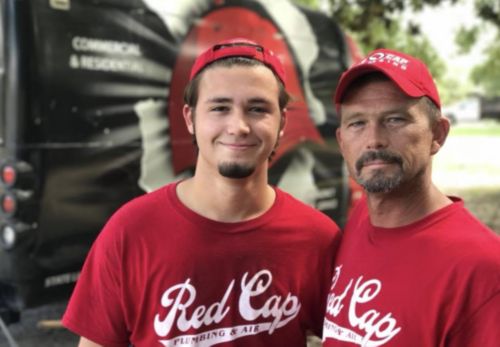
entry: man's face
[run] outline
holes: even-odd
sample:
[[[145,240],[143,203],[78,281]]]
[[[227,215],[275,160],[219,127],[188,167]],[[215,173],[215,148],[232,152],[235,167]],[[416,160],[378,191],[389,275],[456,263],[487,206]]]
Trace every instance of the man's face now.
[[[267,170],[267,161],[282,134],[282,123],[278,100],[279,90],[277,81],[273,73],[267,68],[263,66],[236,66],[228,67],[216,66],[204,71],[199,84],[199,93],[197,105],[193,110],[186,106],[184,112],[188,130],[195,136],[199,150],[197,169],[215,169],[223,176],[231,178],[242,178],[247,177],[254,173],[256,169]]]
[[[416,99],[408,97],[392,82],[388,80],[379,80],[369,82],[361,86],[348,91],[341,105],[341,124],[337,132],[337,137],[343,154],[351,174],[356,180],[368,193],[386,193],[400,189],[405,192],[415,189],[426,182],[430,182],[431,174],[431,158],[439,149],[442,142],[434,136],[429,119],[422,104]]]

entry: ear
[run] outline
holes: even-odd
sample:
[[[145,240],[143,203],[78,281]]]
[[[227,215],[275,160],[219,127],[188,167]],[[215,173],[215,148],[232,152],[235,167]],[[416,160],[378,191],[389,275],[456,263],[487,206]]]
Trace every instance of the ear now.
[[[450,128],[450,121],[445,117],[441,116],[434,125],[432,130],[433,134],[433,139],[431,147],[431,154],[433,155],[437,153],[444,144],[449,132]]]
[[[280,126],[279,137],[281,138],[284,134],[284,130],[286,126],[287,120],[287,113],[286,109],[282,109],[281,112]]]
[[[186,126],[188,130],[191,135],[194,135],[194,127],[193,112],[193,108],[185,104],[183,107],[183,117],[186,124]]]

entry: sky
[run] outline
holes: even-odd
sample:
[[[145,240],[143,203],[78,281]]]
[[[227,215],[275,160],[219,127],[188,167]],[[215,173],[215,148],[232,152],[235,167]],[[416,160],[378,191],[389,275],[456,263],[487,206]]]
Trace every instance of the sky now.
[[[427,6],[422,12],[415,14],[406,13],[405,18],[412,16],[414,21],[420,24],[422,32],[428,37],[432,44],[448,67],[448,72],[466,79],[468,74],[472,67],[484,60],[483,50],[492,39],[494,32],[493,27],[487,25],[483,30],[479,42],[475,45],[471,53],[464,55],[458,54],[457,46],[454,42],[456,34],[461,26],[469,28],[476,24],[481,23],[475,13],[474,4],[474,0],[461,0],[458,4],[452,5],[448,2],[436,7]]]

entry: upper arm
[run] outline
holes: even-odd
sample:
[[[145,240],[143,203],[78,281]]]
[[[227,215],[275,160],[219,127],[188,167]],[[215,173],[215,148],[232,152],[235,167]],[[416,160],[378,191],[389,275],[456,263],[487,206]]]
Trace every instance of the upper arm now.
[[[97,344],[83,337],[81,337],[79,343],[78,347],[104,347],[104,346]]]

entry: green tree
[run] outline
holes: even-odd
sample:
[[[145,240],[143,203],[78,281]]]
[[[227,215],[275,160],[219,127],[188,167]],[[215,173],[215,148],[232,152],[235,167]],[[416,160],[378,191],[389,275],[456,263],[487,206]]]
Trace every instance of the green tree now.
[[[438,82],[444,102],[464,96],[468,86],[457,86],[457,82],[451,77],[446,76],[444,64],[426,38],[421,35],[419,26],[411,22],[403,29],[399,15],[406,9],[416,12],[420,11],[426,6],[433,6],[448,2],[455,5],[459,0],[330,0],[333,18],[339,21],[342,27],[353,33],[355,37],[365,52],[374,48],[381,47],[400,49],[416,56],[426,62]],[[459,45],[461,53],[467,53],[472,49],[476,49],[475,45],[484,30],[482,26],[493,25],[497,30],[497,35],[485,52],[486,60],[472,70],[471,78],[475,85],[481,87],[485,94],[492,96],[500,96],[500,43],[500,0],[475,0],[475,8],[477,16],[484,21],[483,25],[469,28],[462,27],[457,34],[455,41]]]
[[[434,6],[445,3],[455,4],[462,0],[328,0],[332,17],[339,23],[344,30],[352,36],[359,45],[363,53],[376,48],[383,47],[401,50],[418,57],[426,63],[435,77],[441,90],[443,101],[462,97],[466,90],[466,86],[457,87],[457,81],[452,77],[447,76],[444,63],[428,40],[421,32],[419,26],[411,21],[404,26],[400,16],[406,9],[416,13],[428,6]],[[488,95],[500,95],[499,80],[500,70],[498,66],[500,59],[500,49],[497,44],[500,40],[500,33],[486,52],[487,58],[485,62],[475,68],[471,77],[475,84],[482,87]],[[500,30],[500,0],[474,0],[476,12],[479,18]],[[481,27],[464,28],[458,33],[455,41],[459,46],[462,53],[466,53],[475,48],[475,44],[482,32]],[[319,0],[293,0],[301,5],[319,9]]]
[[[481,64],[473,68],[471,75],[473,82],[482,87],[485,95],[491,97],[500,96],[500,37],[497,36],[497,40],[492,43],[486,50],[486,60]]]
[[[444,75],[446,66],[425,36],[421,35],[418,26],[412,23],[405,28],[402,23],[401,14],[407,5],[405,0],[329,0],[331,15],[348,34],[352,36],[359,46],[362,52],[366,53],[374,49],[383,47],[403,51],[424,60],[438,82]],[[315,9],[319,9],[319,2],[315,0],[296,0],[295,3]],[[412,0],[409,6],[419,10],[423,7],[424,3],[435,3],[435,0]]]
[[[486,57],[485,60],[473,68],[471,74],[471,78],[475,85],[480,87],[485,95],[489,97],[500,97],[500,4],[499,0],[475,0],[475,8],[478,15],[485,23],[479,25],[471,28],[462,28],[456,37],[456,42],[464,53],[476,48],[475,44],[486,26],[491,25],[497,29],[496,34],[491,43],[487,47],[484,53]]]

